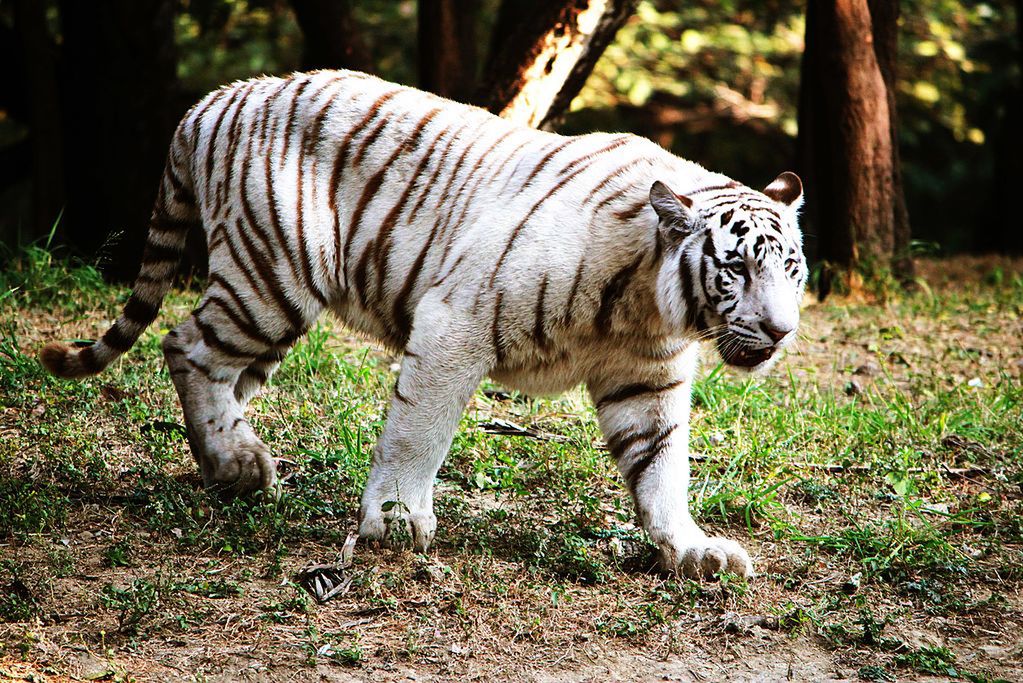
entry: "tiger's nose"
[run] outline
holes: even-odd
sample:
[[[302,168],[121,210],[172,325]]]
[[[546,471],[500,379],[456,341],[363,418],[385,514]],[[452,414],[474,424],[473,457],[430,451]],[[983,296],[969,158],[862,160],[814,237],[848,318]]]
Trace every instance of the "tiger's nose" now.
[[[765,322],[761,322],[760,325],[761,329],[772,341],[776,343],[780,341],[794,329],[790,327],[784,328],[779,328]]]

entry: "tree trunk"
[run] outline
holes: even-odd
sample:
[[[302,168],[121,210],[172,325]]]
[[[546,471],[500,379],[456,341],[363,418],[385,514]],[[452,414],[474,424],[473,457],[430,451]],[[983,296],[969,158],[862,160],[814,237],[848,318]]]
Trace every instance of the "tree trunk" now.
[[[895,245],[895,199],[891,121],[886,87],[874,50],[871,18],[867,0],[809,0],[800,100],[800,145],[807,190],[811,197],[807,225],[818,241],[818,257],[834,267],[851,273],[891,268]],[[830,283],[822,283],[825,294]]]
[[[476,50],[476,20],[479,8],[479,0],[419,0],[418,11],[419,84],[421,88],[458,101],[468,102],[475,93],[477,57]]]
[[[1019,221],[1012,218],[1018,211],[1018,189],[1023,186],[1023,129],[1019,126],[1023,118],[1023,44],[1023,0],[1015,0],[1017,40],[1018,79],[1011,86],[1004,101],[1005,107],[990,143],[994,148],[994,170],[989,213],[982,222],[984,229],[978,230],[974,248],[984,251],[1018,254],[1023,254],[1023,232],[1018,225]]]
[[[485,73],[489,73],[494,67],[497,60],[506,50],[506,44],[522,27],[523,22],[541,12],[546,0],[503,0],[498,6],[495,19],[492,26],[484,69]]]
[[[896,105],[898,24],[900,9],[898,0],[868,0],[874,44],[874,52],[886,87],[892,155],[893,231],[893,252],[892,269],[895,276],[904,283],[910,282],[914,274],[914,268],[910,247],[911,234],[910,220],[903,187],[901,157],[898,136],[898,118]]]
[[[368,72],[372,71],[372,65],[367,48],[353,16],[350,0],[291,0],[291,6],[304,38],[302,65],[303,70],[345,68]]]
[[[183,111],[176,99],[176,53],[173,27],[175,0],[110,0],[100,3],[83,3],[78,0],[61,0],[60,11],[64,40],[62,59],[62,96],[68,204],[65,216],[67,233],[72,245],[86,254],[100,254],[100,264],[109,275],[122,280],[134,277],[137,271],[148,223],[172,134]]]
[[[823,260],[821,242],[817,232],[821,211],[818,206],[818,197],[833,196],[830,178],[823,176],[817,177],[815,170],[819,168],[832,168],[831,150],[816,143],[823,135],[818,129],[821,113],[815,90],[817,54],[819,50],[817,32],[810,29],[818,22],[816,4],[811,1],[806,5],[804,51],[800,66],[800,87],[798,95],[797,116],[798,132],[796,150],[796,168],[804,183],[804,201],[801,212],[801,225],[804,236],[804,251],[808,261],[819,262]],[[825,289],[827,277],[822,277],[819,289]]]
[[[28,234],[20,235],[24,241],[30,241],[48,234],[63,210],[65,202],[61,123],[57,77],[57,52],[48,30],[44,4],[36,0],[17,0],[14,4],[14,23],[19,36],[25,82],[27,86],[28,120],[30,131],[32,198],[32,211]]]
[[[494,41],[476,101],[494,113],[527,126],[541,127],[549,124],[564,112],[581,89],[600,56],[617,31],[634,11],[638,0],[568,0],[523,2],[519,0],[503,0],[494,30]]]

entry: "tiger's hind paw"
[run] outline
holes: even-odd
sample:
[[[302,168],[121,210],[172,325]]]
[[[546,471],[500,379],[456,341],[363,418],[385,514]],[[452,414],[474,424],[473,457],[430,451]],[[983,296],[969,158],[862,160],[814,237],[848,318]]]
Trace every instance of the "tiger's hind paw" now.
[[[208,489],[226,499],[236,498],[260,490],[277,491],[277,482],[276,463],[269,450],[262,442],[255,438],[251,441],[247,440],[232,444],[227,448],[205,456],[202,468],[204,484]]]

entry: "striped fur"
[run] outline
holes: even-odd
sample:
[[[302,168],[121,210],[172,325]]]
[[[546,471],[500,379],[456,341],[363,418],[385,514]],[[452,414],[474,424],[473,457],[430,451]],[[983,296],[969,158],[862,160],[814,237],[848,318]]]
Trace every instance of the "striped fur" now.
[[[176,130],[152,219],[139,277],[120,317],[100,340],[82,349],[50,343],[40,356],[49,371],[66,378],[96,374],[129,349],[155,318],[181,258],[188,228],[201,225],[208,243],[210,278],[197,310],[163,340],[168,366],[184,408],[190,443],[207,485],[233,495],[276,483],[274,461],[243,416],[246,404],[272,374],[290,348],[325,309],[405,356],[362,503],[361,534],[386,539],[396,523],[408,524],[416,547],[425,548],[433,537],[432,484],[466,403],[484,375],[531,392],[552,393],[586,382],[596,402],[602,427],[646,527],[668,566],[696,574],[726,567],[749,574],[749,556],[732,541],[706,538],[691,521],[685,504],[689,394],[699,339],[713,339],[725,360],[737,366],[763,369],[794,334],[806,271],[795,221],[802,189],[793,174],[783,174],[761,194],[668,153],[648,141],[629,135],[560,136],[516,126],[489,113],[355,72],[326,71],[237,83],[214,92],[190,110]],[[382,504],[397,497],[405,504],[382,512]]]

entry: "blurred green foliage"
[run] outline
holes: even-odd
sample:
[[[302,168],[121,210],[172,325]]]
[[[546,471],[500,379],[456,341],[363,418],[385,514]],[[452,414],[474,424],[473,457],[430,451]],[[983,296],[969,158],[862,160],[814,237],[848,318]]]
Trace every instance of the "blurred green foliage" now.
[[[597,66],[585,90],[573,104],[573,111],[589,107],[614,107],[624,103],[640,108],[656,98],[669,99],[680,108],[716,107],[722,115],[728,115],[718,103],[744,108],[744,113],[729,109],[732,115],[766,119],[778,125],[790,136],[796,133],[796,102],[798,94],[798,73],[804,30],[802,3],[788,2],[751,3],[729,2],[708,2],[686,3],[684,9],[671,10],[680,3],[642,1],[634,18],[622,29]]]
[[[204,93],[224,83],[263,73],[286,73],[298,69],[301,62],[302,34],[287,0],[181,0],[181,9],[177,18],[176,31],[180,56],[178,72],[186,91]],[[415,32],[416,26],[416,0],[359,0],[352,3],[353,14],[378,74],[392,81],[414,85],[417,77]]]
[[[984,210],[991,201],[999,134],[1007,127],[1021,123],[1008,120],[1007,106],[1013,90],[1019,91],[1021,78],[1015,16],[1012,2],[954,2],[950,0],[909,0],[903,3],[899,52],[899,86],[898,101],[905,186],[915,236],[939,242],[946,250],[955,251],[972,246],[971,231],[981,231],[988,220],[1006,218],[993,216]]]
[[[179,52],[178,75],[185,90],[204,93],[222,84],[264,73],[280,73],[294,70],[299,66],[302,38],[299,28],[287,3],[276,0],[182,0],[175,27]]]
[[[793,163],[801,53],[803,41],[803,3],[784,0],[753,2],[749,0],[678,2],[643,0],[632,18],[605,53],[580,96],[576,99],[565,125],[566,132],[580,132],[592,128],[628,130],[649,137],[678,154],[754,185],[765,184]]]

